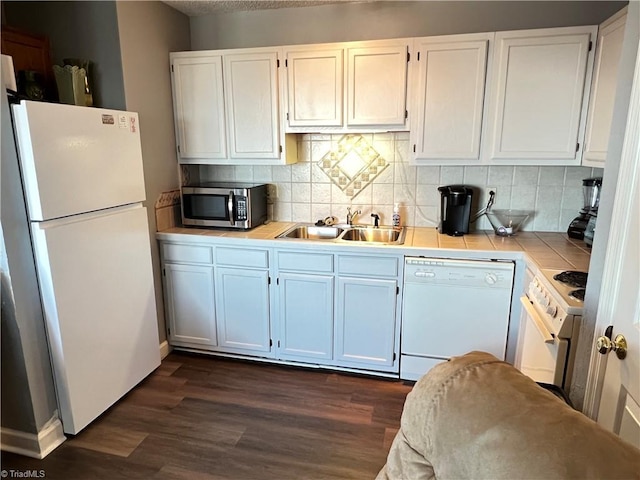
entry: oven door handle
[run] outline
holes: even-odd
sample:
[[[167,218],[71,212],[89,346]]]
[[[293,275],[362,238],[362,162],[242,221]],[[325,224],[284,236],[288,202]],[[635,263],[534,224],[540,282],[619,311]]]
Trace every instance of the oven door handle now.
[[[235,225],[234,216],[234,204],[235,200],[233,191],[230,191],[229,193],[227,206],[230,224],[233,226]]]
[[[538,314],[526,296],[519,298],[526,312],[533,322],[543,339],[545,344],[554,344],[555,340],[554,336],[548,329],[544,323],[540,318]]]

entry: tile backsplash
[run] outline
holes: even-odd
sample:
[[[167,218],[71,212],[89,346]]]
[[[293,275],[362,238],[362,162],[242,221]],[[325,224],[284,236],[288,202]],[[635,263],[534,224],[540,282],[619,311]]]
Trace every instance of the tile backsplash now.
[[[332,215],[344,221],[348,206],[362,211],[356,223],[371,223],[371,213],[380,214],[382,224],[391,224],[394,202],[401,205],[402,224],[408,226],[437,226],[439,220],[440,200],[438,185],[463,184],[476,188],[472,214],[485,206],[487,201],[486,187],[496,187],[495,208],[527,209],[536,212],[529,219],[523,229],[527,231],[542,231],[561,232],[566,230],[571,220],[577,215],[583,204],[582,179],[602,175],[602,170],[584,167],[490,166],[409,166],[410,148],[408,133],[362,134],[362,136],[389,165],[352,198],[353,193],[333,183],[322,167],[322,159],[338,148],[343,135],[307,134],[298,136],[298,163],[284,166],[200,166],[198,174],[201,181],[244,181],[274,184],[278,193],[270,208],[270,219],[278,221],[314,222]],[[488,230],[492,228],[484,215],[475,224],[475,229]]]

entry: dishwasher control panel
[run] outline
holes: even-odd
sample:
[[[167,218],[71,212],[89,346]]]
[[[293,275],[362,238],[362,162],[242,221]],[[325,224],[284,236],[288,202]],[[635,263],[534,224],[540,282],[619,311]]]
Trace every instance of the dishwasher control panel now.
[[[405,283],[430,283],[442,285],[450,285],[486,287],[493,288],[511,288],[513,276],[513,262],[505,262],[470,260],[433,259],[413,257],[406,257],[405,262]]]

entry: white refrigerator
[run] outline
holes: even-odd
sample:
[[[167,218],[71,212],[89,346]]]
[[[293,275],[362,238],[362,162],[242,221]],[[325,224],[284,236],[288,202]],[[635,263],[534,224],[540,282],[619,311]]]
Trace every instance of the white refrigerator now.
[[[145,200],[145,194],[138,117],[137,113],[39,102],[23,101],[13,107],[14,125],[39,287],[43,309],[60,415],[65,433],[77,434],[161,364],[147,213],[141,202]]]

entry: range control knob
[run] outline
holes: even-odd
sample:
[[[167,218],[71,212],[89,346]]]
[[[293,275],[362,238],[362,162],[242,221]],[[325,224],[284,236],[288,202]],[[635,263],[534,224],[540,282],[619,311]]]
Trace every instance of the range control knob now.
[[[546,310],[546,313],[552,317],[553,318],[555,318],[557,315],[558,311],[557,307],[553,305],[549,305]]]
[[[542,305],[543,303],[544,307],[548,307],[550,305],[550,301],[548,297],[545,295],[543,295],[542,301]]]
[[[487,283],[489,285],[494,285],[496,284],[498,280],[497,276],[493,273],[487,273],[485,276],[485,283]]]

